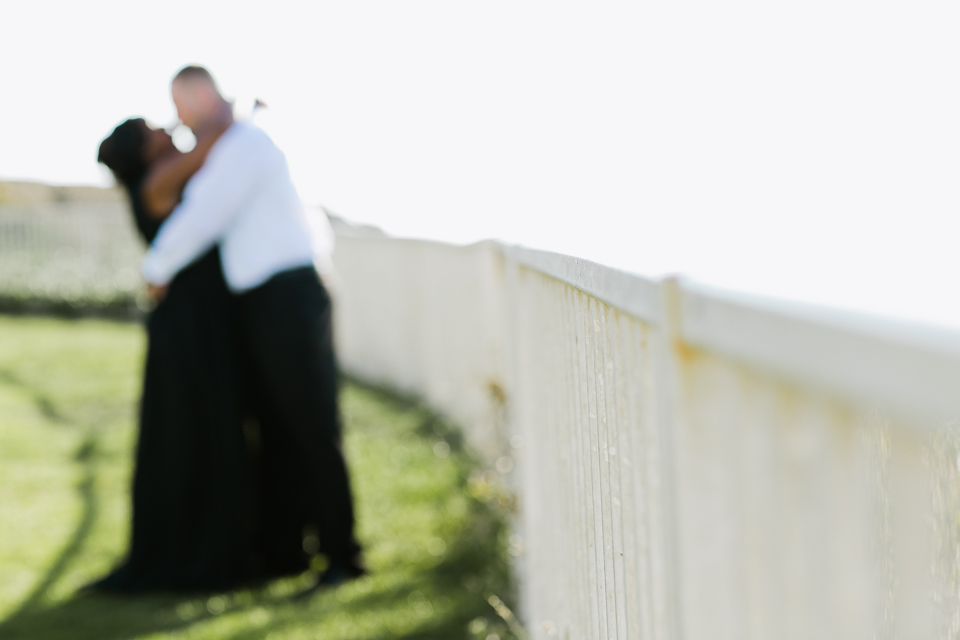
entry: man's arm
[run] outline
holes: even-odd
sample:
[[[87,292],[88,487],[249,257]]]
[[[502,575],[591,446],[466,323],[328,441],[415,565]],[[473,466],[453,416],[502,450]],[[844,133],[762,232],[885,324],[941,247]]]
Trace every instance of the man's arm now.
[[[177,273],[196,259],[211,246],[221,239],[243,204],[264,176],[268,166],[266,155],[255,139],[244,137],[239,139],[224,139],[225,146],[212,150],[207,163],[196,175],[189,184],[183,200],[160,229],[142,263],[142,272],[148,283],[155,285],[167,285]]]

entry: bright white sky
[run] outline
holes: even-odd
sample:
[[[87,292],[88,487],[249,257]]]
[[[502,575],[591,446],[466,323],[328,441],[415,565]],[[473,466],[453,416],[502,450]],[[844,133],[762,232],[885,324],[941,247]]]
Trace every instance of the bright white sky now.
[[[137,113],[163,125],[175,117],[168,95],[168,80],[181,65],[197,61],[210,67],[228,96],[260,97],[270,105],[268,128],[286,152],[303,198],[354,220],[376,224],[395,234],[468,242],[488,237],[568,253],[650,276],[674,271],[720,286],[960,327],[960,265],[957,235],[960,191],[960,8],[952,0],[787,0],[677,0],[668,2],[384,1],[218,3],[3,0],[0,27],[0,178],[108,185],[109,177],[94,161],[97,144],[120,120]]]

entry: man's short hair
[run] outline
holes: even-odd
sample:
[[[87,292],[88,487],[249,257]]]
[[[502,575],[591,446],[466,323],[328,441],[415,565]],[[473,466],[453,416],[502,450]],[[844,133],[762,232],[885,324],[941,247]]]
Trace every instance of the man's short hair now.
[[[216,82],[211,74],[205,67],[197,65],[189,65],[182,68],[173,78],[173,82],[180,80],[189,80],[187,81],[201,80],[208,83],[219,92]]]

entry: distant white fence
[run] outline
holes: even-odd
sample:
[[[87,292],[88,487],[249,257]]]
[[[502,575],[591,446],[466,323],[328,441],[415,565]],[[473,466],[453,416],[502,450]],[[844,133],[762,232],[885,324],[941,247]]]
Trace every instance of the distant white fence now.
[[[103,305],[133,298],[142,285],[137,269],[143,250],[124,202],[66,202],[28,205],[0,204],[0,296],[7,299],[59,301],[69,305]]]
[[[518,557],[523,618],[532,638],[637,638],[715,640],[810,638],[960,638],[960,424],[960,342],[958,336],[887,324],[874,319],[753,299],[675,281],[653,282],[577,259],[485,243],[464,248],[407,239],[339,237],[335,258],[341,281],[337,329],[341,361],[355,375],[417,395],[467,428],[467,435],[519,496]]]

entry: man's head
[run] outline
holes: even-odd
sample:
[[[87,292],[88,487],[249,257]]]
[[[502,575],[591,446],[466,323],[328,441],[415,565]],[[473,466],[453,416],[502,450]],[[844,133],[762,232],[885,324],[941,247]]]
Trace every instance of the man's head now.
[[[204,124],[217,118],[222,112],[227,103],[221,95],[213,78],[209,71],[203,67],[190,65],[180,70],[173,79],[171,87],[172,97],[177,109],[178,115],[182,123],[195,131]]]

